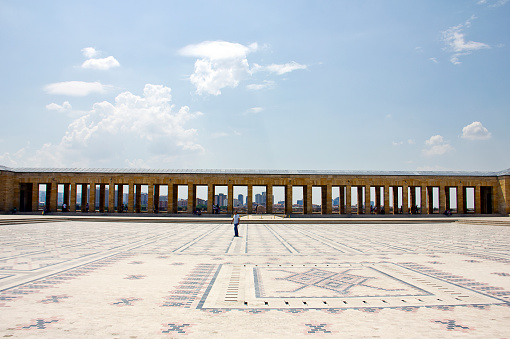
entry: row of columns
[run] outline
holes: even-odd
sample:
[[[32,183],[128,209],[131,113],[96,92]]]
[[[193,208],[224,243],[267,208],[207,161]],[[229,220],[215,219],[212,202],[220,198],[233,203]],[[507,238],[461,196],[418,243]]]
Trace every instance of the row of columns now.
[[[401,213],[406,214],[410,213],[433,214],[434,187],[439,188],[439,213],[444,213],[451,205],[450,187],[455,187],[457,192],[457,211],[462,214],[467,213],[466,189],[470,187],[474,189],[474,197],[475,213],[492,213],[492,207],[485,207],[489,198],[491,206],[497,206],[496,196],[492,192],[492,187],[478,186],[404,186],[342,185],[338,186],[328,185],[320,186],[308,185],[300,186],[303,190],[303,214],[312,214],[312,187],[321,187],[322,214],[332,214],[332,187],[339,187],[340,198],[339,214],[351,214],[351,191],[352,187],[357,187],[357,214],[370,213],[371,199],[370,188],[375,187],[374,208],[374,213],[390,214],[389,197],[389,188],[392,187],[393,195],[393,214]],[[87,184],[74,184],[64,183],[63,201],[68,205],[68,211],[76,211],[77,190],[81,185],[81,211],[95,212],[96,186],[99,186],[99,212],[105,212],[106,192],[106,186],[109,185],[109,193],[108,197],[110,212],[114,210],[115,186],[118,186],[117,195],[118,207],[119,212],[123,212],[123,208],[124,184],[90,184],[90,191]],[[253,213],[253,186],[264,186],[262,185],[216,185],[212,184],[204,185],[188,184],[188,193],[187,212],[196,210],[196,196],[197,186],[208,186],[208,201],[207,212],[212,214],[215,186],[228,186],[228,192],[227,213],[233,213],[233,193],[235,186],[246,186],[248,191],[247,204],[248,213]],[[148,212],[158,212],[160,191],[161,184],[129,184],[129,191],[127,208],[128,212],[141,213],[141,185],[148,185]],[[56,199],[58,192],[58,184],[47,184],[46,207],[51,211],[57,211]],[[178,184],[168,184],[168,213],[177,213]],[[292,214],[292,185],[284,185],[285,203],[285,214]],[[266,213],[273,213],[273,185],[269,184],[266,186]],[[33,184],[31,201],[33,210],[38,210],[38,200],[39,188],[38,184]],[[396,205],[399,200],[399,188],[401,188],[402,206],[400,212]],[[418,211],[416,195],[418,187],[420,192],[420,208]],[[87,201],[87,191],[91,195]],[[407,206],[410,199],[410,210]],[[365,205],[365,211],[361,208]]]

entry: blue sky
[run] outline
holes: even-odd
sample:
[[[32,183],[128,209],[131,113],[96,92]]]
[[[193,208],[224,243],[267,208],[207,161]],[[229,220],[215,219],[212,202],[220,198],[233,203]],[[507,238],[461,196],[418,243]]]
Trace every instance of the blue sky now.
[[[0,165],[15,167],[101,167],[239,169],[392,170],[501,170],[509,168],[510,78],[510,4],[507,0],[393,1],[6,1],[0,0],[1,73]]]

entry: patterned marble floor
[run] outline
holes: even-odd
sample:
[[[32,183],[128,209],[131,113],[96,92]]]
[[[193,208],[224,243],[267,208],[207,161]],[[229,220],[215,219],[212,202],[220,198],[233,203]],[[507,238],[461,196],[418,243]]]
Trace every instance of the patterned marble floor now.
[[[510,338],[510,227],[451,223],[393,224],[341,224],[285,223],[240,225],[240,238],[235,238],[229,220],[219,220],[214,223],[143,223],[112,220],[112,222],[60,221],[0,226],[0,337],[90,338],[225,337],[266,338],[277,337],[290,338],[302,336],[407,338],[411,337],[446,338],[453,337]]]

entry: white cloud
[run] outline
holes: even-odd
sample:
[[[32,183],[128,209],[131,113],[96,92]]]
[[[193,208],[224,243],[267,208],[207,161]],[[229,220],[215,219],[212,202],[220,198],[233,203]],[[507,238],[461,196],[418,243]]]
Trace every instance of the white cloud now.
[[[59,105],[55,103],[52,103],[45,106],[47,110],[52,110],[60,112],[66,112],[71,110],[72,108],[71,104],[67,101],[66,101],[61,105]]]
[[[435,135],[433,136],[432,136],[427,140],[425,142],[426,145],[437,145],[443,143],[443,137],[440,135]]]
[[[439,135],[434,135],[429,138],[429,139],[425,141],[425,144],[430,147],[422,150],[422,151],[424,155],[429,156],[438,155],[442,155],[449,152],[453,150],[453,147],[449,144],[444,142],[443,136]]]
[[[245,59],[248,53],[258,50],[258,44],[254,43],[247,46],[238,43],[234,43],[223,41],[204,41],[203,43],[188,45],[179,50],[179,54],[186,56],[209,59],[214,61],[218,60]]]
[[[140,163],[135,159],[144,159],[150,167],[161,167],[161,163],[171,167],[176,167],[178,160],[201,153],[205,150],[197,141],[197,130],[185,126],[193,119],[203,115],[199,112],[191,113],[186,105],[176,111],[171,103],[171,89],[165,86],[147,84],[144,89],[142,97],[127,91],[118,95],[113,103],[106,101],[95,103],[88,113],[73,120],[68,127],[60,142],[56,144],[48,143],[19,161],[30,166],[76,166],[97,167],[102,165],[107,167],[124,162],[135,164]]]
[[[68,81],[62,82],[45,85],[44,90],[49,94],[65,95],[76,96],[84,96],[88,95],[92,93],[104,93],[113,86],[104,85],[99,82]]]
[[[300,64],[296,62],[292,61],[292,62],[284,64],[272,64],[261,68],[264,70],[266,70],[272,73],[277,73],[275,74],[281,75],[294,71],[294,70],[307,69],[307,66],[305,65]]]
[[[468,139],[471,140],[486,140],[491,138],[491,133],[483,126],[481,122],[476,121],[464,127],[463,130],[462,138]]]
[[[403,142],[401,141],[397,142],[393,141],[392,144],[394,146],[399,146],[403,144]]]
[[[108,56],[110,57],[95,59],[89,59],[84,62],[81,67],[84,68],[88,69],[107,70],[114,67],[120,67],[120,63],[112,56]]]
[[[432,57],[428,59],[434,63],[438,63],[438,62],[437,58],[433,57]]]
[[[264,109],[261,107],[254,107],[249,109],[248,108],[247,113],[252,114],[257,114],[263,111]]]
[[[253,43],[246,46],[238,43],[234,43],[223,41],[206,41],[201,43],[189,45],[184,47],[177,52],[184,56],[200,58],[195,61],[194,71],[189,78],[191,82],[196,88],[197,94],[205,94],[220,95],[222,89],[227,87],[234,88],[238,86],[240,82],[248,78],[254,73],[262,70],[280,75],[299,69],[306,69],[307,66],[292,62],[284,64],[274,64],[267,66],[262,66],[255,64],[250,68],[247,55],[260,49],[258,43]],[[257,90],[274,87],[274,82],[265,82],[261,84],[248,85],[247,88],[253,90]]]
[[[219,138],[228,137],[229,135],[228,133],[224,132],[216,132],[218,133],[213,133],[212,136],[214,138]]]
[[[246,56],[251,52],[257,50],[258,46],[256,43],[246,46],[236,43],[232,43],[224,41],[206,41],[198,44],[186,46],[178,51],[181,55],[200,58],[195,63],[195,68],[194,72],[190,77],[190,81],[196,88],[197,94],[207,94],[217,95],[221,94],[221,89],[228,87],[234,88],[238,86],[239,82],[251,74]]]
[[[446,45],[446,50],[452,52],[450,60],[453,64],[460,64],[459,57],[461,56],[468,55],[475,51],[483,49],[490,48],[490,46],[482,42],[468,41],[465,40],[465,33],[463,32],[465,28],[469,28],[471,25],[471,21],[477,18],[473,16],[463,24],[452,27],[447,30],[443,32],[443,40]]]
[[[478,3],[480,5],[488,5],[490,7],[500,7],[506,4],[509,0],[499,0],[493,3],[489,4],[489,1],[485,0],[479,0]]]
[[[251,90],[255,90],[272,89],[276,87],[276,83],[274,81],[268,80],[264,80],[263,83],[259,84],[251,84],[246,86],[247,89]]]
[[[509,0],[500,0],[495,3],[489,6],[492,7],[500,7],[506,4]]]
[[[91,47],[86,47],[88,48],[84,48],[81,50],[85,57],[90,58],[94,58],[94,57],[99,55],[99,53],[95,48]]]
[[[413,139],[408,139],[408,141],[407,141],[409,145],[414,145],[415,144],[415,140]]]

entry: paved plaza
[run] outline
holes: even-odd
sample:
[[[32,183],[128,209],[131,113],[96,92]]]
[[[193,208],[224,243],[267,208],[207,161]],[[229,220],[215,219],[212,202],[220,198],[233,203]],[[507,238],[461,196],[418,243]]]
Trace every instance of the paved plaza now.
[[[180,337],[265,338],[321,337],[418,338],[510,338],[510,220],[506,218],[448,220],[432,219],[411,222],[406,219],[387,218],[385,222],[367,218],[317,219],[250,220],[240,225],[240,238],[234,238],[230,219],[219,218],[195,223],[192,219],[78,218],[3,216],[0,220],[0,337],[91,338],[176,338]]]

